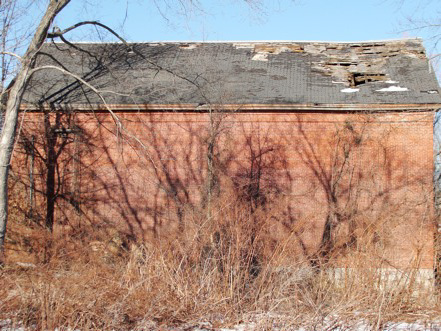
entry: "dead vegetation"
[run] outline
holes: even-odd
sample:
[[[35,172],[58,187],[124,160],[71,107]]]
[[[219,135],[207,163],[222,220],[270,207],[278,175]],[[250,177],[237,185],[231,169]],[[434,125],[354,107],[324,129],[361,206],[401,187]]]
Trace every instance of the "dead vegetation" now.
[[[18,175],[11,190],[11,219],[6,246],[6,264],[0,271],[0,323],[5,320],[11,327],[24,326],[31,329],[116,330],[138,330],[159,329],[190,330],[199,323],[208,323],[209,329],[228,328],[243,322],[247,329],[264,330],[291,330],[355,329],[361,322],[369,329],[382,329],[394,322],[432,323],[439,315],[440,307],[432,271],[418,268],[430,268],[432,229],[431,194],[415,194],[416,202],[399,195],[375,194],[372,178],[379,173],[377,168],[363,166],[363,176],[358,176],[362,146],[373,141],[365,124],[344,121],[329,144],[332,163],[328,171],[322,164],[301,120],[297,124],[300,138],[294,154],[312,170],[321,185],[310,189],[325,192],[324,205],[329,208],[321,224],[315,224],[319,208],[303,209],[303,214],[292,212],[293,200],[290,190],[276,182],[274,168],[283,168],[285,156],[281,145],[268,139],[247,138],[246,164],[231,177],[223,174],[213,151],[209,149],[212,170],[204,190],[206,198],[193,205],[177,199],[167,207],[179,225],[163,224],[158,230],[146,229],[152,236],[138,237],[116,226],[124,226],[113,220],[89,219],[75,208],[73,217],[62,219],[54,216],[53,234],[47,228],[44,216],[45,206],[37,205],[32,209],[34,218],[29,217],[29,185],[20,181]],[[179,180],[162,183],[170,184],[168,192],[179,192],[174,185]],[[215,143],[216,134],[208,135],[209,147]],[[67,180],[63,183],[75,188],[78,182]],[[89,199],[89,208],[95,208],[94,201]],[[409,215],[416,215],[412,222]]]
[[[342,256],[336,254],[325,262],[297,258],[292,252],[298,249],[297,225],[293,224],[288,235],[277,238],[271,219],[281,216],[281,210],[270,204],[252,209],[246,203],[223,197],[213,202],[211,218],[207,219],[205,212],[186,215],[186,231],[142,243],[133,241],[115,229],[87,226],[55,232],[51,237],[43,228],[33,227],[18,218],[12,219],[7,246],[7,263],[0,272],[0,321],[7,321],[12,326],[23,326],[32,329],[60,329],[143,330],[196,325],[206,321],[212,329],[227,328],[242,322],[259,330],[299,328],[317,329],[353,326],[362,321],[372,329],[379,329],[388,323],[399,321],[429,321],[439,316],[440,306],[433,288],[418,282],[416,268],[411,268],[391,278],[378,269],[385,266],[375,253],[378,240],[372,240],[374,226],[367,226],[358,245]],[[345,268],[334,268],[337,260],[339,265]]]

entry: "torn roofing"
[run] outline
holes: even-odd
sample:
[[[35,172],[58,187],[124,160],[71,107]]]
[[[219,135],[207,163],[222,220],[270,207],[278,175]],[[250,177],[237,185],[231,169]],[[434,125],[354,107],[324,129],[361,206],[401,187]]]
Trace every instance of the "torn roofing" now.
[[[46,43],[37,58],[37,66],[48,65],[60,65],[100,90],[107,103],[122,105],[147,104],[266,104],[270,105],[285,104],[437,104],[441,103],[440,91],[435,75],[432,71],[420,39],[407,39],[391,41],[351,43],[319,42],[218,42],[190,43],[176,42],[154,43],[132,43],[128,46],[117,43],[80,43],[73,45]],[[37,72],[32,78],[24,98],[24,103],[81,104],[102,104],[102,100],[88,87],[79,83],[74,78],[53,69],[48,69]]]

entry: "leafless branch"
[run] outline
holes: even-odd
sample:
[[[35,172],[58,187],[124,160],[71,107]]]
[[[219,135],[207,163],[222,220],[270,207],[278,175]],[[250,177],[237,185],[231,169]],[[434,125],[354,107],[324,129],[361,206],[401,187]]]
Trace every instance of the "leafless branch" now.
[[[118,128],[121,128],[122,124],[118,117],[107,103],[103,95],[103,91],[99,90],[85,80],[79,76],[69,71],[54,65],[47,65],[43,66],[37,67],[29,71],[29,78],[35,73],[39,71],[46,70],[56,70],[61,72],[64,74],[72,77],[93,91],[99,97],[107,111],[110,113]]]
[[[60,37],[69,32],[79,27],[86,25],[93,25],[101,27],[105,29],[111,33],[116,37],[124,44],[129,47],[131,46],[121,37],[121,36],[108,26],[97,21],[83,21],[61,31],[53,31],[52,33],[48,33],[47,38],[55,38]]]
[[[2,51],[1,50],[0,54],[8,55],[16,58],[20,60],[23,58],[17,54],[12,52]]]
[[[44,66],[36,67],[29,72],[30,77],[35,73],[39,71],[46,70],[56,70],[62,73],[75,79],[85,86],[92,90],[99,97],[107,111],[109,112],[117,127],[118,132],[123,132],[129,137],[137,142],[143,149],[147,150],[147,147],[139,138],[132,134],[126,129],[121,121],[108,104],[103,96],[104,93],[116,93],[112,91],[103,91],[98,89],[77,75],[74,74],[69,71],[64,69],[57,66],[49,65]],[[155,168],[157,167],[153,159],[148,155],[149,160]]]

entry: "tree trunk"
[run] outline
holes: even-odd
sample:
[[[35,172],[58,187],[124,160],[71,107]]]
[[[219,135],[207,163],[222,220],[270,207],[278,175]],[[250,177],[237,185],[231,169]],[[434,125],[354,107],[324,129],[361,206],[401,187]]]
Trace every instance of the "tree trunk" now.
[[[41,20],[37,28],[33,38],[21,62],[21,67],[9,92],[7,100],[4,121],[0,141],[0,255],[3,255],[4,245],[8,215],[8,177],[10,164],[16,132],[19,108],[26,87],[30,77],[30,72],[34,64],[35,56],[46,39],[48,31],[55,17],[71,0],[51,0],[44,15]]]
[[[53,231],[54,220],[55,202],[55,182],[56,168],[57,158],[55,148],[57,141],[57,137],[55,132],[56,126],[52,127],[50,121],[50,114],[45,112],[45,119],[44,119],[46,134],[46,142],[47,146],[46,163],[47,174],[46,179],[46,214],[45,225],[47,229],[51,232]]]

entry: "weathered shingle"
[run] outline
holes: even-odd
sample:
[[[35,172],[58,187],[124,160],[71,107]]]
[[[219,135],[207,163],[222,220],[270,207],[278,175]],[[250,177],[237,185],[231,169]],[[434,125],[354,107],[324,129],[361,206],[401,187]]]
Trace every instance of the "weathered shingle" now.
[[[218,103],[243,104],[374,104],[428,104],[441,102],[439,87],[435,75],[431,70],[420,39],[408,39],[393,41],[354,43],[305,42],[257,42],[181,43],[177,42],[161,43],[131,43],[132,52],[126,45],[115,43],[79,43],[73,48],[64,44],[45,44],[38,58],[38,65],[61,63],[68,70],[81,77],[100,90],[108,103],[115,104],[195,104]],[[37,71],[30,83],[24,99],[25,103],[47,102],[51,103],[98,104],[103,102],[89,88],[56,70]]]

